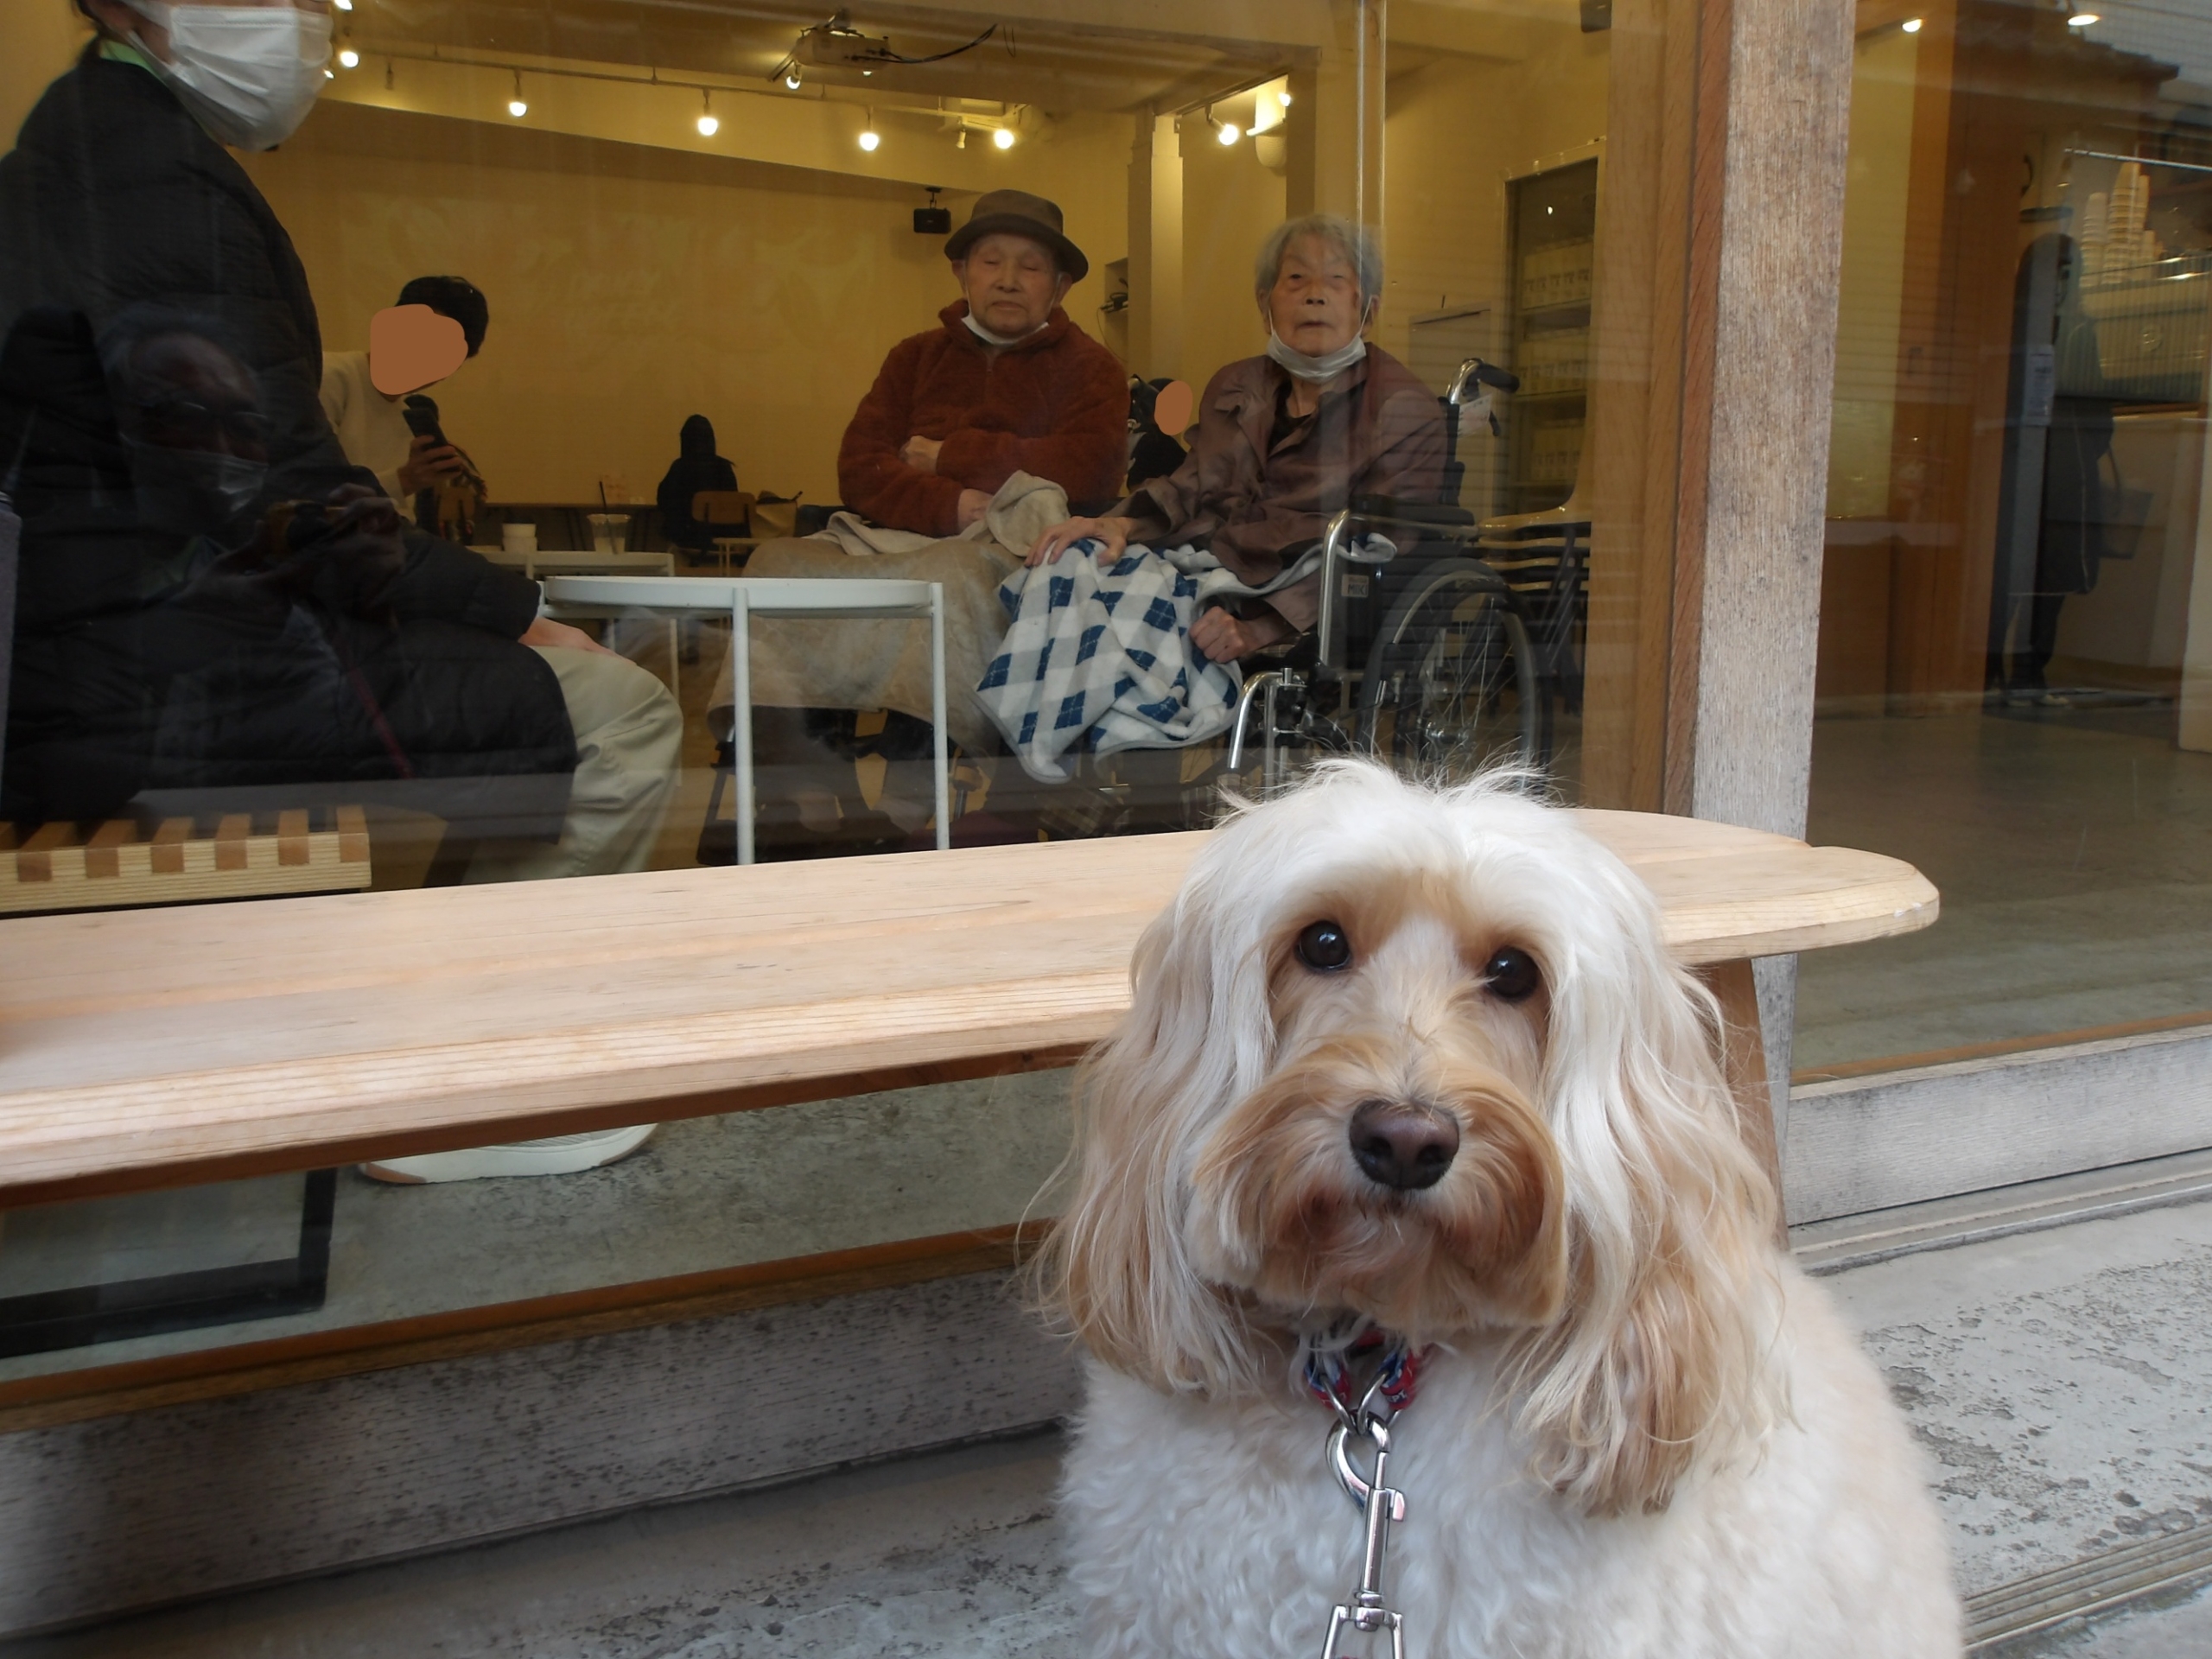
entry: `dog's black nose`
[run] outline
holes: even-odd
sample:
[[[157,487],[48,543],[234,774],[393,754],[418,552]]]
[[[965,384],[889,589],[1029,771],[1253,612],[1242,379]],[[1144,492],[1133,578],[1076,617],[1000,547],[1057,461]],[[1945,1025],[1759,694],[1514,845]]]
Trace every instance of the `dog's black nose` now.
[[[1354,1158],[1364,1173],[1379,1185],[1402,1191],[1421,1190],[1435,1184],[1449,1168],[1459,1147],[1460,1135],[1457,1122],[1450,1116],[1402,1103],[1370,1100],[1357,1109],[1350,1125],[1349,1138]]]

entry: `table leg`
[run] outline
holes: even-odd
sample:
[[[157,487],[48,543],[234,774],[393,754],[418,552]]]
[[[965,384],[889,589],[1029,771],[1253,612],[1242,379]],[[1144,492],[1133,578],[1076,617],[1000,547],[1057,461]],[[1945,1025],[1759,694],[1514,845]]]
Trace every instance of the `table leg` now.
[[[734,705],[733,716],[733,747],[736,788],[737,840],[737,863],[748,866],[755,861],[755,800],[751,715],[749,644],[749,602],[741,585],[734,595],[732,650]]]
[[[1736,1107],[1744,1138],[1780,1195],[1783,1187],[1751,961],[1741,959],[1702,967],[1695,971],[1719,1001],[1725,1025],[1720,1060]]]
[[[944,590],[941,583],[931,583],[931,652],[933,682],[934,777],[937,847],[942,851],[950,848],[950,806],[948,737],[945,728],[947,692],[944,648]]]

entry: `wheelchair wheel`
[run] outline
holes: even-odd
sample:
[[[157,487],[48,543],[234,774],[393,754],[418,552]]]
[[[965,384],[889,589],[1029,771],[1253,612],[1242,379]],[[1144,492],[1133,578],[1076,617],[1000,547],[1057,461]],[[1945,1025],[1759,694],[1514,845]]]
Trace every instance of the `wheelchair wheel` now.
[[[1420,571],[1391,607],[1371,646],[1362,687],[1357,744],[1361,752],[1390,759],[1402,769],[1455,780],[1497,764],[1543,765],[1548,759],[1548,709],[1520,605],[1493,569],[1475,561],[1451,558]]]

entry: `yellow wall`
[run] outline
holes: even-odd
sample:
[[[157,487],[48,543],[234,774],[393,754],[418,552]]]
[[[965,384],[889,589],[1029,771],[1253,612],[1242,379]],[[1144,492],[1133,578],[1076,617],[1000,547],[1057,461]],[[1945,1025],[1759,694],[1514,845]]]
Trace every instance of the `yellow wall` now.
[[[1253,264],[1260,245],[1285,218],[1285,180],[1260,164],[1249,138],[1226,147],[1217,143],[1202,114],[1185,118],[1180,133],[1184,188],[1184,308],[1181,359],[1175,372],[1198,390],[1225,363],[1258,354],[1267,340],[1253,297]],[[1247,122],[1251,101],[1249,98],[1217,108],[1219,117]]]
[[[1506,181],[1601,137],[1605,130],[1609,34],[1561,28],[1529,32],[1535,50],[1517,64],[1444,56],[1390,80],[1386,130],[1387,161],[1384,232],[1388,275],[1385,304],[1374,338],[1388,351],[1405,356],[1411,317],[1439,310],[1487,302],[1504,312],[1511,295],[1506,263]]]
[[[587,501],[605,474],[621,475],[633,500],[650,499],[689,413],[708,414],[743,486],[834,501],[836,449],[844,426],[892,343],[926,326],[956,292],[938,239],[912,232],[910,186],[477,123],[327,104],[289,144],[247,163],[298,246],[315,294],[327,349],[362,346],[368,318],[412,275],[451,270],[478,283],[492,302],[493,325],[484,353],[435,391],[448,429],[482,467],[496,499]],[[1068,302],[1078,322],[1094,314],[1124,212],[1126,125],[1099,120],[1095,130],[1068,122],[1035,151],[1028,186],[1057,196],[1095,270]]]
[[[1891,448],[1900,328],[1918,36],[1885,29],[1862,42],[1856,55],[1849,141],[1836,368],[1827,505],[1829,517],[1883,518],[1888,512]]]
[[[0,22],[0,149],[11,148],[22,121],[50,82],[68,68],[92,32],[69,0],[0,0],[5,22]]]

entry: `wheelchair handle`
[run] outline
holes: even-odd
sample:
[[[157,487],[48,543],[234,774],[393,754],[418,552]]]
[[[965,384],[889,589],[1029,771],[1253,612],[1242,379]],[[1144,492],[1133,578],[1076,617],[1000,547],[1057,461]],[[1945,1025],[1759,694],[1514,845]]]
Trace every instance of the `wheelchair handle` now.
[[[1372,558],[1353,550],[1351,539],[1351,526],[1370,516],[1349,505],[1332,517],[1322,545],[1321,590],[1316,626],[1318,664],[1324,670],[1341,672],[1342,665],[1336,659],[1335,628],[1340,567],[1346,563],[1380,564],[1389,563],[1389,558]]]
[[[1521,384],[1519,377],[1476,357],[1464,360],[1457,372],[1446,395],[1446,401],[1459,406],[1473,400],[1480,393],[1470,394],[1469,386],[1488,386],[1510,393],[1518,392]]]

